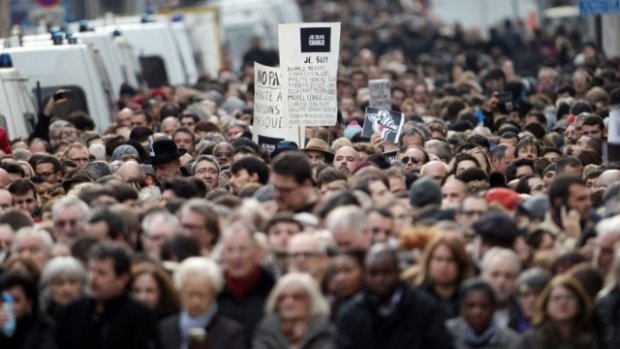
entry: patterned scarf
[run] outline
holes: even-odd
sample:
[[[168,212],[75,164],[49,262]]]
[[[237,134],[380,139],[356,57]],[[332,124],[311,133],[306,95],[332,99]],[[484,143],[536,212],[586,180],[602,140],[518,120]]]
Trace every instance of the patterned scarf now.
[[[490,344],[494,344],[498,342],[498,329],[495,320],[492,321],[488,329],[485,330],[482,334],[478,335],[469,325],[466,321],[462,320],[462,337],[467,344],[472,348],[478,348],[486,346]]]

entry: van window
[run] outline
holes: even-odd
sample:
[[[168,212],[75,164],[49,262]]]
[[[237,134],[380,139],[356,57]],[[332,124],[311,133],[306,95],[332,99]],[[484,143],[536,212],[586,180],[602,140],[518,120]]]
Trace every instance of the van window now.
[[[62,107],[64,115],[60,118],[65,118],[72,112],[80,110],[85,112],[90,115],[85,93],[79,86],[70,85],[68,86],[51,86],[41,87],[41,105],[45,106],[48,100],[53,97],[54,93],[61,89],[65,89],[70,91],[70,97],[66,105]],[[37,90],[33,88],[33,94],[37,97]]]
[[[158,56],[140,56],[140,62],[142,69],[142,74],[149,88],[155,88],[160,87],[165,85],[169,85],[169,81],[164,62],[162,57]]]
[[[37,112],[34,100],[32,97],[33,95],[29,93],[25,84],[21,85],[22,92],[20,101],[21,101],[24,112],[23,116],[25,123],[27,132],[29,133],[33,131],[35,127],[37,121],[37,117],[36,112]]]

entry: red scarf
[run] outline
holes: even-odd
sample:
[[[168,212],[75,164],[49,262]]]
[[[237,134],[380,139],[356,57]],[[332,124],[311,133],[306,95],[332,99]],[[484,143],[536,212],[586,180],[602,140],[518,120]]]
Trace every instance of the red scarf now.
[[[226,272],[225,277],[226,286],[229,291],[234,299],[238,302],[243,301],[249,292],[258,282],[262,276],[262,272],[261,268],[257,266],[247,277],[240,279],[236,279],[232,277]]]

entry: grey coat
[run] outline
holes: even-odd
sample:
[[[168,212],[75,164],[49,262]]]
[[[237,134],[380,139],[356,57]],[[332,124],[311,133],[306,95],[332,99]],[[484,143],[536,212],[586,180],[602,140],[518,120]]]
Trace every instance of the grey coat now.
[[[509,328],[505,327],[498,327],[498,342],[494,344],[482,347],[478,347],[477,349],[517,349],[521,348],[521,335]],[[464,321],[461,317],[450,319],[446,322],[446,327],[453,337],[454,349],[471,349],[471,347],[466,343],[462,337]]]
[[[328,316],[317,316],[312,319],[308,332],[298,347],[300,349],[336,349],[336,331],[334,327],[330,322]],[[267,315],[261,321],[257,327],[253,338],[252,345],[252,349],[275,349],[288,348],[289,344],[287,339],[282,333],[280,329],[280,321],[278,315]]]

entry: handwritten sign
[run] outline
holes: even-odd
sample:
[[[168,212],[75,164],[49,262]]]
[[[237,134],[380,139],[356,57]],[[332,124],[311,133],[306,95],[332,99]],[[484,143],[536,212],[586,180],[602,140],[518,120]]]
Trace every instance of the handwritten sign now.
[[[281,82],[284,94],[284,110],[289,119],[290,126],[331,126],[336,123],[337,111],[337,94],[336,84],[340,35],[340,23],[293,23],[293,24],[279,24],[279,43],[282,78]]]
[[[253,130],[254,140],[260,145],[271,151],[275,148],[275,144],[283,140],[290,140],[300,144],[299,128],[290,126],[289,119],[284,112],[284,95],[281,84],[282,78],[280,73],[280,69],[267,66],[255,62],[255,85],[254,108]]]
[[[369,87],[370,97],[369,106],[371,107],[383,109],[391,109],[391,99],[390,84],[389,80],[385,79],[380,79],[378,80],[369,80]]]

